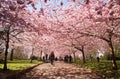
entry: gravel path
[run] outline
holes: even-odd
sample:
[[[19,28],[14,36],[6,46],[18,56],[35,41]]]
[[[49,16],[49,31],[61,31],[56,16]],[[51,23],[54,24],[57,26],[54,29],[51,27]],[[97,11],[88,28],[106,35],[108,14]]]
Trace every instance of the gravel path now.
[[[79,67],[76,66],[71,64],[67,64],[63,62],[55,62],[54,65],[49,64],[51,63],[46,63],[38,66],[34,68],[29,72],[26,73],[21,76],[22,77],[17,79],[104,79],[102,78],[98,75],[94,73],[87,69]]]

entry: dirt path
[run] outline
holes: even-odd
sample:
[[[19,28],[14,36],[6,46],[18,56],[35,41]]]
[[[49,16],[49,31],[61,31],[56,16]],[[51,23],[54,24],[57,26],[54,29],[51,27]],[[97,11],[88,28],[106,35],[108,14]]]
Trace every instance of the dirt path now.
[[[102,78],[96,74],[92,72],[90,72],[92,71],[84,68],[81,68],[71,64],[67,64],[63,62],[55,62],[54,65],[52,65],[49,63],[47,63],[40,65],[33,69],[29,72],[25,74],[24,73],[20,79],[104,79]]]

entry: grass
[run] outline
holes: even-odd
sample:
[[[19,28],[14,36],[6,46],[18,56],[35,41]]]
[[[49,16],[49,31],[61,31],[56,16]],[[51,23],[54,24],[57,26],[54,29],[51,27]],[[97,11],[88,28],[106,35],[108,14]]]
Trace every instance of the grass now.
[[[7,66],[9,71],[17,71],[25,69],[31,67],[40,63],[42,63],[42,62],[35,60],[34,59],[32,63],[30,63],[30,60],[14,60],[12,61],[8,60]],[[3,64],[0,64],[0,68],[2,72]]]
[[[86,68],[90,69],[95,72],[103,75],[107,77],[108,78],[116,79],[120,79],[120,61],[117,61],[118,70],[113,70],[112,67],[112,62],[109,60],[110,61],[106,60],[101,60],[99,63],[95,61],[91,62],[90,61],[85,63],[84,65],[80,60],[77,60],[75,63],[75,64],[80,65]]]

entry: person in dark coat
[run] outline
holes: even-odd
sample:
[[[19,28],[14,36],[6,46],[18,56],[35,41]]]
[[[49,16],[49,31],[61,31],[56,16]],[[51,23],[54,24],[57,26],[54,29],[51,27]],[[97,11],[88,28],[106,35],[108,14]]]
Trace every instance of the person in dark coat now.
[[[50,56],[49,56],[51,64],[53,65],[53,64],[55,57],[54,52],[51,52]]]
[[[45,56],[43,56],[43,62],[45,62]]]
[[[69,59],[69,63],[72,63],[72,56],[70,54]]]
[[[48,54],[45,54],[46,60],[48,59]]]

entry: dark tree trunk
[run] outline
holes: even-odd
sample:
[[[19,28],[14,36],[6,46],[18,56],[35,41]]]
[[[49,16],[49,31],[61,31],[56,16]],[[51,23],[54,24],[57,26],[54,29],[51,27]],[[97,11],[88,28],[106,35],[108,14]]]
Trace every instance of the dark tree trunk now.
[[[115,70],[119,69],[117,67],[116,58],[113,46],[112,41],[111,42],[110,40],[109,45],[111,49],[112,55],[112,68]]]
[[[83,63],[86,63],[85,55],[84,51],[84,47],[82,47],[82,50],[81,50],[83,58]]]
[[[31,56],[30,60],[31,59],[30,63],[32,63],[33,59],[33,54],[34,48],[32,48],[32,52]]]
[[[4,64],[3,70],[6,71],[7,71],[7,58],[9,46],[9,32],[10,28],[9,26],[6,32],[6,37],[5,44],[5,48],[6,46],[5,51]]]
[[[40,53],[40,62],[42,59],[42,50]]]
[[[75,63],[76,61],[75,52],[73,52],[74,60]]]
[[[13,57],[14,49],[12,49],[10,57],[10,60],[13,61]]]
[[[79,47],[73,47],[82,52],[83,62],[84,63],[86,63],[85,54],[84,50],[84,46],[81,46],[81,48]]]

